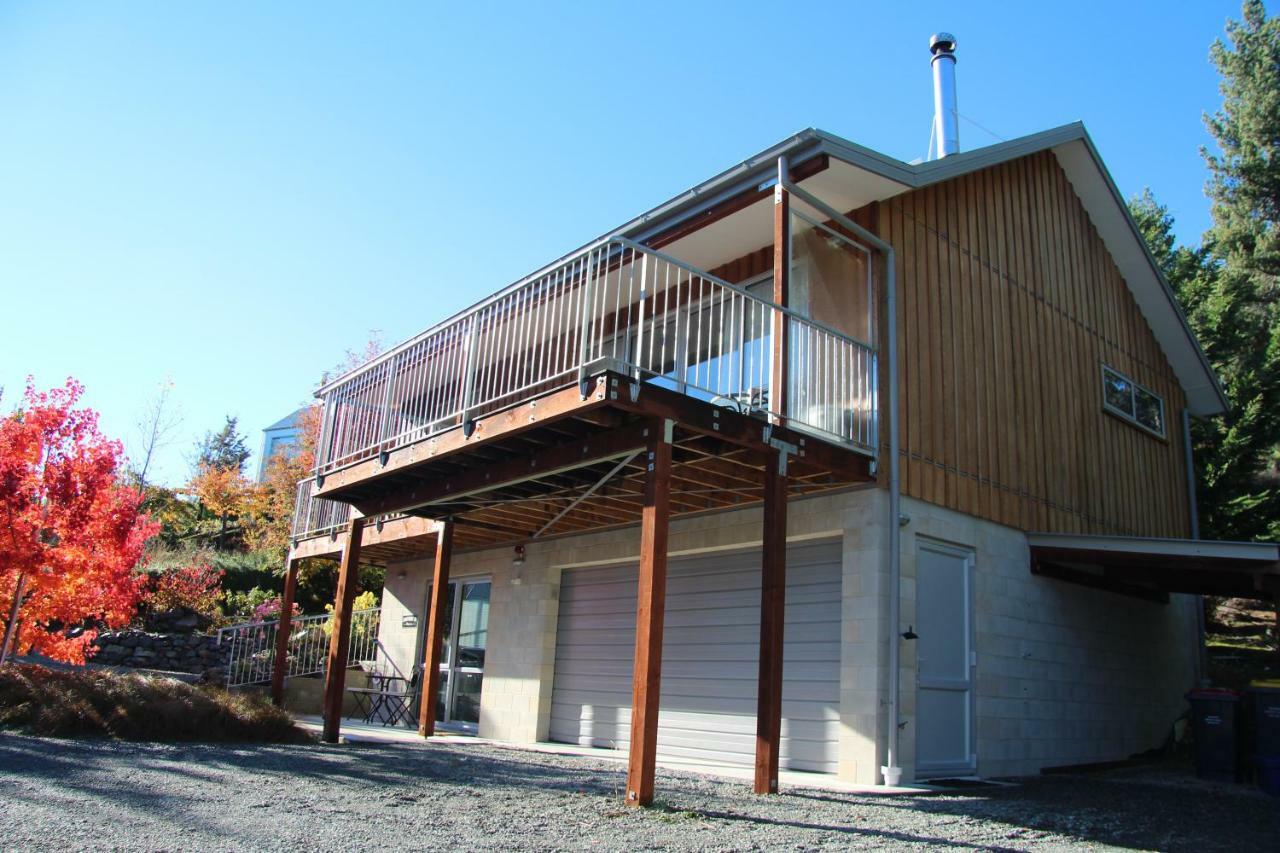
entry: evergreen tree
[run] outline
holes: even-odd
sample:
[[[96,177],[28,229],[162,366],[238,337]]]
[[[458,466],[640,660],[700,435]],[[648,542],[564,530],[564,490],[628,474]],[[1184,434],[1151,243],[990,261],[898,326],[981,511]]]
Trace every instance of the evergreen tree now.
[[[1227,23],[1227,42],[1215,41],[1210,58],[1221,75],[1222,109],[1205,120],[1220,152],[1202,151],[1211,175],[1206,190],[1212,202],[1213,224],[1200,248],[1177,247],[1170,214],[1148,191],[1130,202],[1131,212],[1156,260],[1171,285],[1226,392],[1231,407],[1225,416],[1193,424],[1202,535],[1208,538],[1243,540],[1259,538],[1280,539],[1280,21],[1267,18],[1262,2],[1245,2],[1241,21]]]
[[[1179,296],[1232,405],[1226,416],[1200,425],[1198,442],[1203,536],[1228,539],[1280,538],[1280,484],[1272,474],[1280,433],[1280,179],[1280,20],[1268,19],[1262,2],[1247,0],[1241,20],[1227,23],[1227,43],[1219,40],[1211,47],[1211,59],[1221,75],[1222,108],[1205,121],[1221,152],[1202,151],[1211,174],[1206,190],[1212,202],[1213,224],[1204,241],[1212,266],[1208,273],[1193,275],[1179,283]]]
[[[238,431],[238,418],[227,415],[223,428],[217,432],[208,431],[196,446],[197,455],[196,462],[197,472],[207,468],[241,473],[250,454],[244,438]]]

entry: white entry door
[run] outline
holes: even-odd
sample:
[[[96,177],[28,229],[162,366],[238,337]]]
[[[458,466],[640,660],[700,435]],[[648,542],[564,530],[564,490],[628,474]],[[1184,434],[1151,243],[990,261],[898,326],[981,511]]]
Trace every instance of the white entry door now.
[[[916,776],[923,778],[974,774],[977,762],[975,736],[973,687],[976,658],[973,647],[973,553],[969,551],[938,543],[919,541],[917,556],[917,699]]]

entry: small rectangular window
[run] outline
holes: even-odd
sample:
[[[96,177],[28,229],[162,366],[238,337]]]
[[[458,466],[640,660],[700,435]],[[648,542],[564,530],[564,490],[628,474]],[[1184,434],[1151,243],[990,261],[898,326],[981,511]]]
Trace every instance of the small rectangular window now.
[[[1102,371],[1104,408],[1126,420],[1160,437],[1164,437],[1165,431],[1164,404],[1162,398],[1111,368],[1104,365]]]
[[[1104,368],[1104,389],[1106,405],[1111,409],[1130,418],[1134,417],[1133,386],[1127,379],[1110,369]]]

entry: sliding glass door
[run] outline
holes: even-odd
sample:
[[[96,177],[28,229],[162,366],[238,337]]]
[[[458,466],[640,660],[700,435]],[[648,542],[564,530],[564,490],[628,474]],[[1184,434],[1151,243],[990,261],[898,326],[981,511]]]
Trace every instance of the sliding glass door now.
[[[487,629],[491,583],[487,581],[463,581],[450,582],[445,602],[445,632],[440,667],[440,679],[436,711],[437,721],[451,727],[474,732],[478,725],[487,641]]]

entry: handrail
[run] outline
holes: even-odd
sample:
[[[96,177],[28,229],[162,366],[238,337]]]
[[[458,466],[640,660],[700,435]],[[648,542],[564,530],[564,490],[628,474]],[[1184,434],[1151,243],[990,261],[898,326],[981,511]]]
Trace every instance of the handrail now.
[[[833,335],[859,345],[870,347],[868,343],[824,323],[804,316],[789,307],[780,305],[751,293],[744,288],[691,265],[679,259],[620,235],[598,239],[579,250],[520,279],[472,306],[414,335],[380,354],[321,385],[315,392],[316,398],[321,398],[334,387],[365,373],[390,359],[411,346],[458,323],[554,270],[589,255],[603,245],[616,243],[662,260],[719,285],[739,292],[749,299],[773,308]]]
[[[226,648],[227,688],[270,682],[274,668],[280,620],[278,618],[237,624],[218,629],[217,644]],[[328,614],[293,617],[290,621],[285,674],[288,678],[325,672],[333,614]],[[371,660],[377,657],[381,607],[353,611],[351,615],[351,638],[348,650],[347,665],[354,661]]]
[[[466,427],[476,418],[609,370],[631,375],[635,382],[657,382],[712,403],[768,413],[869,454],[876,454],[876,350],[865,342],[626,237],[602,239],[537,276],[527,278],[444,323],[435,326],[321,389],[326,408],[316,470],[322,475],[456,427]],[[779,319],[789,326],[788,374],[785,413],[770,410],[773,351],[768,342]]]
[[[626,237],[615,237],[615,241],[668,263],[723,287],[737,291],[748,299],[778,311],[789,318],[801,321],[805,324],[853,344],[871,349],[872,345],[856,337],[822,322],[806,316],[787,306],[783,306],[752,293],[743,286],[726,281],[663,252],[645,246]]]
[[[299,481],[296,485],[295,504],[290,536],[295,541],[308,538],[313,538],[338,531],[350,520],[351,504],[315,497],[313,487],[316,479],[313,475]],[[374,517],[381,522],[405,517],[404,513],[390,513]]]
[[[588,244],[580,250],[551,263],[505,287],[472,306],[414,335],[368,361],[325,383],[315,393],[315,397],[321,397],[332,388],[373,368],[419,342],[456,324],[565,264],[589,254],[600,246],[618,238],[603,237]]]

